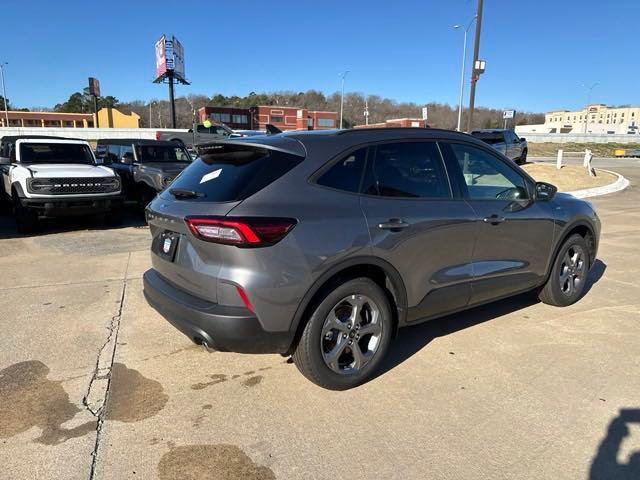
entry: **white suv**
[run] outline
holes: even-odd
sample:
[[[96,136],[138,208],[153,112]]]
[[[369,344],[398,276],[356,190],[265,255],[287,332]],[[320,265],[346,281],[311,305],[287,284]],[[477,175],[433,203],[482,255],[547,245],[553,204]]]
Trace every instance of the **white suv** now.
[[[13,205],[18,231],[23,232],[32,231],[37,225],[39,217],[78,215],[109,214],[122,202],[120,177],[111,168],[97,165],[95,157],[87,141],[38,136],[4,136],[0,142],[0,171],[2,178],[2,193]]]

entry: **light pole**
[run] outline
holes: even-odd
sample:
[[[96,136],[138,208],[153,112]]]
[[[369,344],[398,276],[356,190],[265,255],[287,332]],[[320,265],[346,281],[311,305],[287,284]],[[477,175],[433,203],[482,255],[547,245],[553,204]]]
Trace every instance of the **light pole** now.
[[[345,79],[349,71],[346,71],[338,75],[341,77],[341,94],[340,115],[340,129],[344,128],[343,127],[343,117],[344,95],[344,87]]]
[[[463,50],[462,57],[461,77],[460,84],[459,107],[458,112],[457,131],[461,131],[461,127],[463,106],[464,84],[466,54],[467,38],[468,32],[470,28],[476,19],[477,17],[475,15],[464,30]],[[457,29],[462,28],[462,25],[457,24],[452,26],[452,28]]]
[[[599,82],[594,82],[592,85],[582,84],[582,86],[588,89],[587,103],[586,110],[585,121],[584,132],[586,135],[588,126],[589,110],[589,106],[591,101],[591,97],[592,91],[595,87],[599,85]]]
[[[4,74],[4,66],[8,65],[8,62],[1,62],[0,65],[0,73],[2,84],[3,95],[4,103],[4,109],[5,115],[6,127],[9,127],[8,109],[7,105],[7,101],[5,85]]]
[[[483,0],[478,0],[476,17],[475,18],[476,22],[473,57],[471,83],[470,87],[469,108],[467,123],[467,131],[471,133],[473,122],[473,116],[475,104],[475,94],[477,81],[480,73],[476,67],[479,59],[479,54],[482,20],[483,4]]]

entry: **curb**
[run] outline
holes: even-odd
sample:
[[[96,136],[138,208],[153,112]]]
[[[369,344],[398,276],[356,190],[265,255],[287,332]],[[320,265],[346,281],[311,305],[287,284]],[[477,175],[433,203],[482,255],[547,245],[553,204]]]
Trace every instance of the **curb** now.
[[[629,180],[616,172],[602,169],[597,169],[617,176],[617,180],[610,184],[604,186],[591,188],[572,191],[564,192],[578,198],[585,198],[598,196],[617,192],[623,190],[628,187],[630,183]]]

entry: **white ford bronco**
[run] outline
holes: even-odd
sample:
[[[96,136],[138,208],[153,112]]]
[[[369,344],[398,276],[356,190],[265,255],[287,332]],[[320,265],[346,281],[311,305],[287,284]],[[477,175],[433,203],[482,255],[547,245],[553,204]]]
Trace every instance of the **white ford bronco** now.
[[[34,136],[4,136],[0,141],[0,170],[2,182],[1,194],[11,203],[19,232],[25,233],[36,229],[39,217],[50,217],[76,215],[110,215],[122,202],[120,177],[110,168],[97,165],[95,157],[87,141],[54,137]]]

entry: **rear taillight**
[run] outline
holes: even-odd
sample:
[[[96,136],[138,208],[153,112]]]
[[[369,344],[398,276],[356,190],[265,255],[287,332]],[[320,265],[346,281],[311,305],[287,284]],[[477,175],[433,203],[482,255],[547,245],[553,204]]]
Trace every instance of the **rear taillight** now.
[[[275,244],[290,232],[297,223],[296,219],[286,218],[256,217],[236,217],[190,216],[185,218],[186,223],[193,235],[202,240],[217,243],[235,245],[241,247],[257,247]]]
[[[161,132],[160,131],[156,131],[156,132],[155,136],[156,140],[160,140],[161,136]]]

